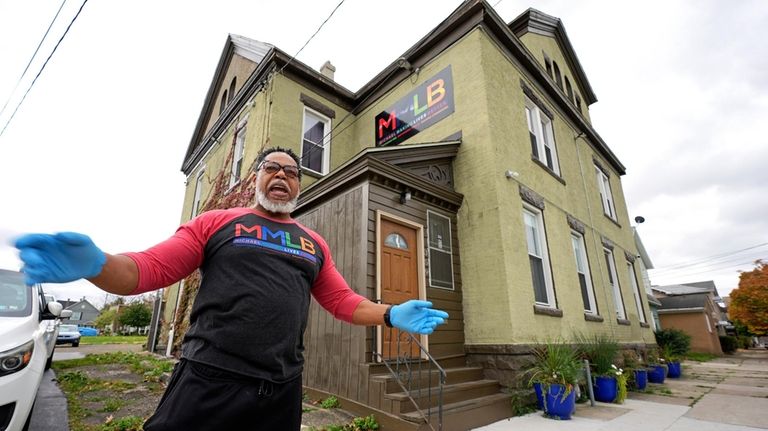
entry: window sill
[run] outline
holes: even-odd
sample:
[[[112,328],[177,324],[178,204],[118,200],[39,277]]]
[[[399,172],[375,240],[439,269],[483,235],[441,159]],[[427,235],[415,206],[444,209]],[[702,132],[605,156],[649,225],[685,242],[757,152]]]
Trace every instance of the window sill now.
[[[538,159],[532,155],[531,156],[531,160],[551,175],[558,181],[564,185],[566,185],[566,183],[564,179],[545,164]]]
[[[562,317],[564,312],[560,309],[543,306],[534,304],[534,314],[545,315],[555,317]]]
[[[631,324],[631,322],[629,320],[625,319],[617,319],[617,323],[620,325],[630,326]]]
[[[605,218],[609,220],[614,224],[620,228],[623,227],[618,223],[619,222],[608,215],[604,213]]]
[[[238,181],[231,185],[224,191],[223,195],[225,196],[229,194],[240,185],[241,181],[239,179]]]
[[[650,328],[650,325],[648,323],[640,322],[640,326],[644,328]]]
[[[324,177],[326,175],[319,172],[310,169],[305,167],[301,167],[302,174],[314,178],[319,179]]]
[[[604,322],[604,318],[601,316],[594,314],[586,313],[585,311],[584,316],[585,321],[596,322]]]

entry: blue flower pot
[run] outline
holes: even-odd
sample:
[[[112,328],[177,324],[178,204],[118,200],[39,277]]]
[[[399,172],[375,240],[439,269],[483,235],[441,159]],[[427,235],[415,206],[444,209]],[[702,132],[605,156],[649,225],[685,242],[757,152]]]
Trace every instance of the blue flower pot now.
[[[618,393],[618,383],[615,377],[599,376],[596,379],[594,387],[594,396],[597,401],[612,403],[616,398]]]
[[[663,383],[665,379],[666,373],[666,367],[662,365],[653,365],[648,371],[648,381],[652,383]]]
[[[682,373],[681,364],[680,362],[669,362],[668,365],[668,370],[667,377],[674,378],[678,378],[680,377]]]
[[[569,420],[575,408],[575,391],[572,389],[568,395],[564,395],[566,390],[565,386],[558,384],[550,384],[544,398],[545,402],[545,414],[550,417],[565,420]]]
[[[534,383],[533,386],[536,395],[537,401],[537,406],[538,410],[544,410],[544,401],[542,393],[542,387],[541,383]]]
[[[646,388],[648,379],[648,371],[644,369],[634,371],[635,375],[635,383],[636,389],[640,390],[644,390]]]

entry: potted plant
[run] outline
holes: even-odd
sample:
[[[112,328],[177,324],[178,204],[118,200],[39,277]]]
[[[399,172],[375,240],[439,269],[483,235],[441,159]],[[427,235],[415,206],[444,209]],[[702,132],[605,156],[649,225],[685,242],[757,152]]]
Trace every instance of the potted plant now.
[[[648,373],[647,369],[642,362],[642,358],[637,356],[634,352],[628,352],[624,354],[624,368],[633,387],[637,390],[645,390],[647,383],[647,377]]]
[[[690,347],[691,337],[683,331],[676,329],[670,328],[659,331],[655,333],[656,340],[668,365],[668,372],[667,376],[671,378],[677,378],[681,376],[682,372],[682,368],[680,362],[680,358],[684,357],[689,351]]]
[[[617,377],[624,374],[615,366],[614,361],[619,351],[619,346],[617,342],[606,335],[600,335],[596,334],[590,337],[582,336],[578,336],[582,354],[589,360],[594,380],[594,391],[595,399],[602,402],[615,402],[619,390]]]
[[[570,419],[575,407],[575,393],[574,388],[579,378],[581,365],[576,352],[568,345],[561,343],[548,343],[533,350],[534,361],[527,371],[529,375],[529,385],[540,388],[542,400],[542,406],[547,417],[562,419]]]
[[[651,383],[664,383],[667,371],[666,363],[664,363],[664,359],[659,357],[656,349],[651,349],[648,353],[648,381]]]

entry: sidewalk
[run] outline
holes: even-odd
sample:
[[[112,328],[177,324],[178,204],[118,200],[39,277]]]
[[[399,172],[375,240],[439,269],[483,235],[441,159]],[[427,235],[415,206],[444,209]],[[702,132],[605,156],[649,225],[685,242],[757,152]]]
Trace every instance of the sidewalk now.
[[[684,363],[683,377],[679,379],[667,379],[663,385],[648,384],[651,388],[645,393],[630,392],[628,400],[622,405],[598,403],[593,408],[588,403],[577,405],[576,415],[569,421],[560,421],[544,418],[540,412],[513,418],[475,429],[475,431],[548,430],[579,431],[609,430],[646,431],[664,430],[675,431],[755,431],[768,429],[768,350],[750,350],[702,363],[689,361]]]

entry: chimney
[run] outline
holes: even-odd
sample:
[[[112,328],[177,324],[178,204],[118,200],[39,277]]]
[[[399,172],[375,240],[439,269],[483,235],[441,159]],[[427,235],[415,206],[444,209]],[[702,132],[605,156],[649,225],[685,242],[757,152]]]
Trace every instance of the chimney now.
[[[320,73],[325,76],[331,80],[334,80],[334,75],[336,68],[332,65],[330,61],[326,61],[320,69]]]

